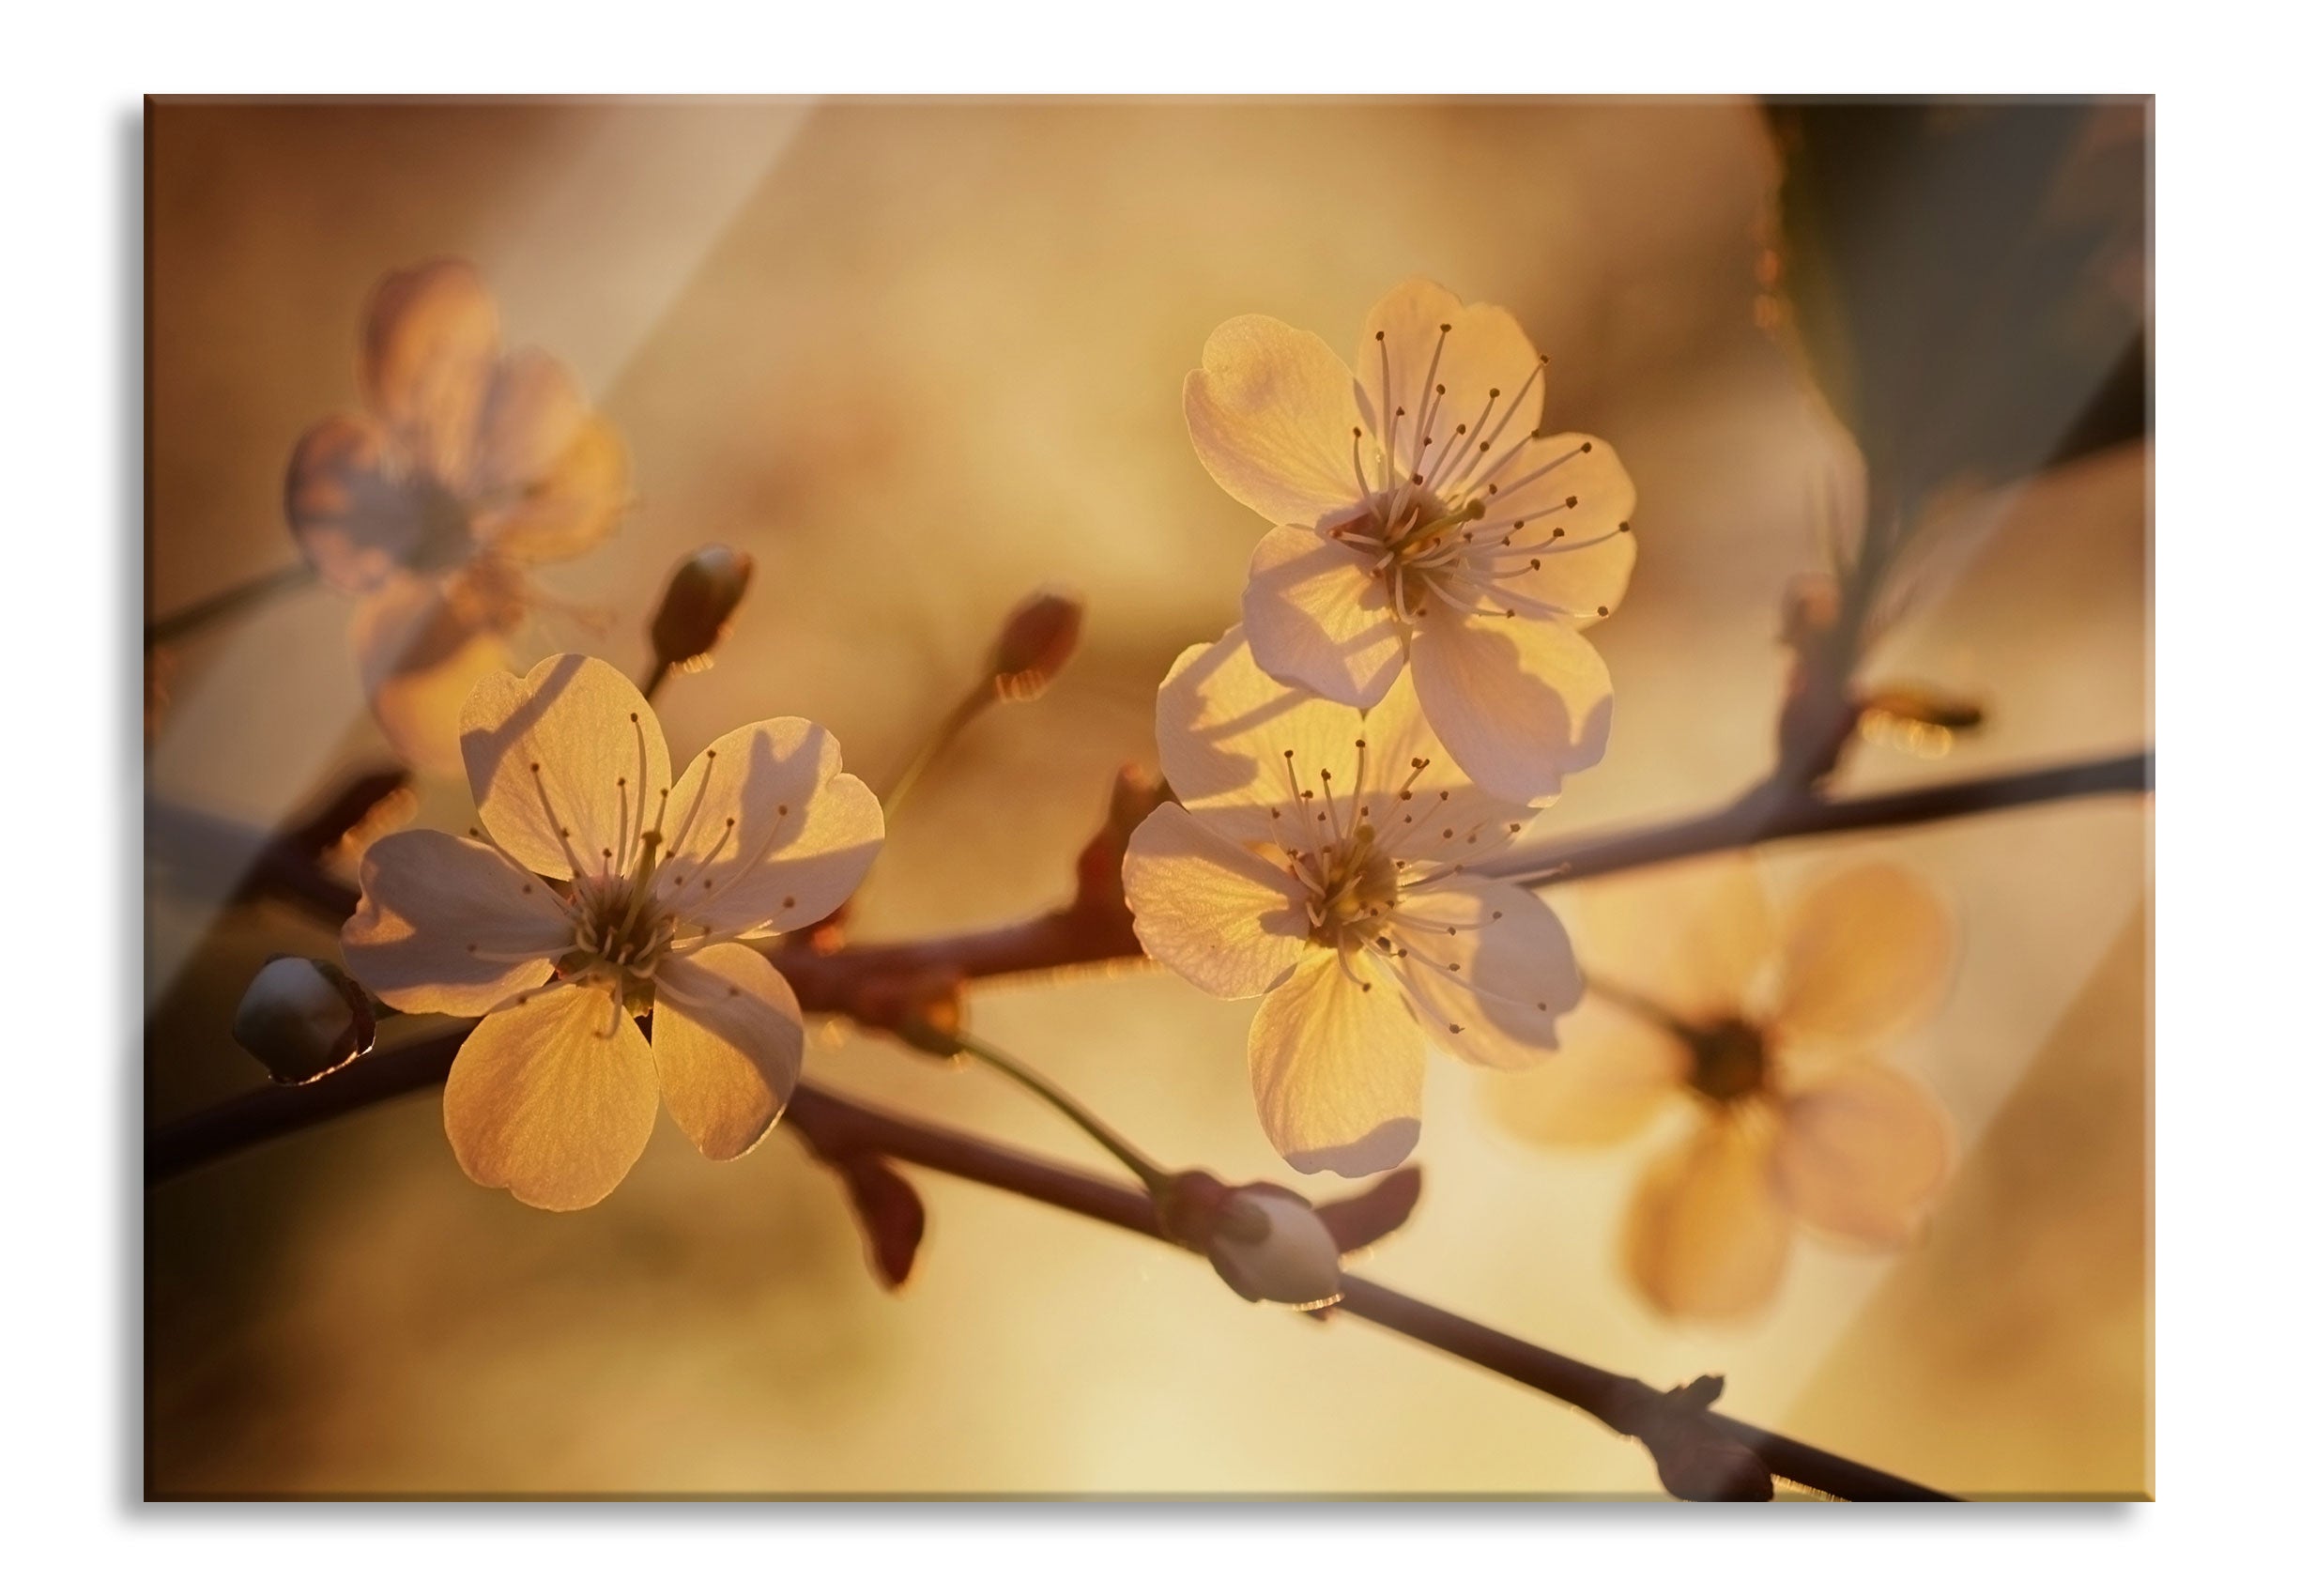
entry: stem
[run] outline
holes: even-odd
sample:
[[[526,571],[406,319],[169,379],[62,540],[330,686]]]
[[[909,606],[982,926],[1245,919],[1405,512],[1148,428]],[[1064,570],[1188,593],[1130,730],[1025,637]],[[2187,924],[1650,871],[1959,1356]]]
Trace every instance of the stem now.
[[[316,574],[308,563],[299,562],[240,583],[162,617],[147,621],[143,638],[146,652],[160,645],[172,642],[283,592],[294,591],[313,579]]]
[[[2153,791],[2153,752],[2143,752],[1855,798],[1832,798],[1767,782],[1716,811],[1683,821],[1566,841],[1489,862],[1476,871],[1496,879],[1541,883],[1580,880],[1771,840],[1901,826],[2079,797]]]
[[[868,1148],[883,1156],[1011,1193],[1164,1242],[1147,1194],[987,1140],[876,1110],[803,1082],[792,1097],[786,1117],[818,1147]],[[441,1083],[469,1026],[456,1028],[382,1052],[307,1086],[261,1088],[162,1128],[146,1140],[147,1187],[203,1164],[351,1111]],[[1344,1276],[1341,1310],[1584,1410],[1616,1430],[1633,1425],[1661,1393],[1643,1382],[1578,1361],[1355,1276]],[[1849,1500],[1944,1500],[1941,1493],[1721,1414],[1710,1421],[1755,1452],[1772,1474]]]
[[[1009,1077],[1060,1112],[1124,1164],[1154,1193],[1169,1184],[1172,1177],[1046,1077],[978,1038],[960,1033],[954,1038],[964,1051]]]
[[[649,674],[641,688],[643,698],[652,701],[672,669],[672,662],[658,657],[652,661]]]
[[[943,718],[882,799],[882,813],[890,819],[933,761],[943,754],[964,728],[998,699],[994,680],[986,676]]]

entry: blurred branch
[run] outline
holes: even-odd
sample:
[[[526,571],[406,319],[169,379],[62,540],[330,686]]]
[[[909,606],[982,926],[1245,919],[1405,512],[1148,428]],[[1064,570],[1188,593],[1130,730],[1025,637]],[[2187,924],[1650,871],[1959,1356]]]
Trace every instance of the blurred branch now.
[[[1346,1277],[1340,1309],[1565,1402],[1646,1444],[1672,1493],[1694,1498],[1762,1496],[1771,1489],[1763,1474],[1777,1475],[1835,1496],[1857,1500],[1943,1500],[1941,1493],[1707,1410],[1721,1384],[1712,1377],[1672,1392],[1572,1359],[1357,1277]],[[889,1159],[991,1187],[1163,1241],[1153,1203],[1144,1192],[962,1132],[895,1115],[803,1082],[784,1116],[820,1153],[834,1159]],[[383,1051],[306,1087],[258,1089],[162,1128],[146,1140],[146,1183],[155,1184],[206,1163],[368,1106],[441,1084],[469,1026],[461,1026]],[[1765,1474],[1746,1464],[1751,1453]]]
[[[311,565],[299,562],[243,582],[167,615],[147,621],[143,642],[146,651],[192,634],[278,594],[296,590],[316,575]]]

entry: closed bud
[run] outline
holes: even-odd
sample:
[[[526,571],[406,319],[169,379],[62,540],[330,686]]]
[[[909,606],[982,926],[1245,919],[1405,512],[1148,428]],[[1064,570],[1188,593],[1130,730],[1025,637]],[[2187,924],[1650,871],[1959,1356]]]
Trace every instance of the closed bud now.
[[[1337,1301],[1342,1294],[1340,1249],[1309,1202],[1272,1187],[1233,1190],[1213,1218],[1205,1251],[1217,1272],[1231,1288],[1249,1301],[1273,1301],[1295,1309],[1313,1309]]]
[[[750,554],[714,544],[694,551],[675,571],[652,622],[652,642],[658,663],[666,668],[695,663],[705,658],[719,645],[735,609],[746,592],[756,564]]]
[[[272,959],[259,971],[243,996],[233,1025],[234,1038],[264,1066],[276,1083],[303,1085],[347,1065],[373,1046],[376,1013],[367,993],[341,969],[325,961],[284,956]]]
[[[1026,700],[1038,697],[1075,652],[1081,629],[1083,607],[1074,596],[1049,590],[1033,596],[1008,615],[993,651],[989,668],[997,694],[1006,700]]]

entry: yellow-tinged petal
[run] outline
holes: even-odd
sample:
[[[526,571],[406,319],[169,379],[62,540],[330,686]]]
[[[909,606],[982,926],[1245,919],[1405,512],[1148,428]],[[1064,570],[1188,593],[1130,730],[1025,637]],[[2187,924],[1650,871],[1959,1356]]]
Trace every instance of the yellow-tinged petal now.
[[[1452,293],[1427,279],[1411,279],[1396,286],[1374,306],[1365,321],[1357,349],[1357,380],[1375,422],[1367,442],[1378,442],[1385,432],[1395,441],[1401,479],[1420,470],[1426,477],[1452,444],[1451,456],[1434,480],[1440,484],[1464,477],[1471,459],[1490,464],[1511,458],[1506,451],[1533,433],[1541,420],[1544,385],[1539,356],[1510,313],[1490,304],[1464,305]],[[1494,448],[1480,454],[1472,446],[1490,437]],[[1375,475],[1374,452],[1368,449],[1368,474]],[[1386,381],[1389,407],[1383,410]]]
[[[1257,665],[1276,680],[1307,688],[1321,697],[1361,709],[1377,703],[1395,683],[1405,657],[1404,629],[1390,609],[1384,584],[1371,574],[1360,553],[1330,537],[1297,527],[1279,527],[1267,533],[1255,549],[1242,603],[1244,626]]]
[[[1749,855],[1679,863],[1576,889],[1569,913],[1587,966],[1688,1022],[1708,1022],[1725,1018],[1756,1018],[1756,983],[1778,957],[1780,932],[1771,896]]]
[[[1436,735],[1473,782],[1499,798],[1543,804],[1557,797],[1566,775],[1591,766],[1602,757],[1609,734],[1613,702],[1609,671],[1597,652],[1579,633],[1565,625],[1523,619],[1504,621],[1435,613],[1416,631],[1412,646],[1413,678],[1423,712]]]
[[[1832,875],[1807,892],[1789,912],[1776,1022],[1791,1042],[1870,1043],[1904,1030],[1931,1012],[1943,991],[1955,947],[1953,923],[1940,897],[1917,876],[1895,866],[1874,862]]]
[[[1481,526],[1506,525],[1510,531],[1510,556],[1541,558],[1542,575],[1564,568],[1574,557],[1618,544],[1635,507],[1634,488],[1613,446],[1582,433],[1558,433],[1529,441],[1505,463],[1495,462],[1475,490],[1486,507]],[[1610,594],[1597,591],[1587,604],[1571,606],[1589,612],[1618,601],[1621,590],[1617,586]],[[1626,579],[1628,558],[1614,546],[1613,554]],[[1502,561],[1511,567],[1527,563],[1524,557]],[[1590,612],[1583,617],[1584,625],[1597,618]]]
[[[559,654],[541,661],[522,680],[503,672],[483,679],[472,691],[461,715],[463,759],[482,821],[496,841],[529,868],[558,879],[621,868],[639,851],[638,837],[653,821],[661,797],[672,786],[668,756],[656,716],[636,686],[610,665],[579,655]]]
[[[1509,1071],[1546,1064],[1557,1043],[1556,1019],[1580,1002],[1584,987],[1565,929],[1555,914],[1533,895],[1508,883],[1457,878],[1442,886],[1407,892],[1385,930],[1401,955],[1389,960],[1412,1001],[1415,1015],[1439,1048],[1470,1063]]]
[[[1781,1130],[1773,1154],[1778,1187],[1789,1207],[1805,1222],[1838,1237],[1873,1246],[1896,1246],[1908,1241],[1946,1181],[1953,1159],[1953,1137],[1945,1113],[1929,1089],[1900,1071],[1864,1062],[1841,1069],[1808,1090],[1790,1095],[1781,1106]]]
[[[726,1160],[748,1151],[773,1128],[798,1085],[805,1042],[800,1006],[787,981],[760,953],[729,942],[667,959],[658,970],[652,1039],[662,1095],[674,1121],[706,1157]]]
[[[1185,415],[1193,446],[1210,474],[1228,493],[1273,523],[1312,526],[1330,513],[1355,504],[1361,499],[1352,463],[1352,431],[1361,421],[1349,370],[1322,340],[1267,316],[1248,315],[1224,323],[1208,338],[1200,367],[1185,379]]]
[[[464,771],[460,734],[464,706],[480,682],[510,668],[513,655],[502,635],[488,622],[484,608],[463,603],[430,578],[402,574],[360,600],[349,622],[349,638],[372,712],[393,748],[411,764],[433,774],[454,775]]]
[[[1332,953],[1320,949],[1265,998],[1249,1031],[1251,1077],[1263,1127],[1275,1147],[1296,1171],[1364,1175],[1395,1167],[1410,1153],[1418,1137],[1425,1051],[1424,1036],[1399,990],[1386,979],[1363,987]],[[1360,959],[1359,968],[1372,974],[1370,959]]]
[[[481,1021],[458,1053],[446,1082],[444,1114],[448,1137],[466,1174],[482,1185],[505,1189],[532,1206],[557,1210],[585,1208],[609,1194],[636,1160],[652,1133],[658,1094],[653,1058],[636,1023],[604,989],[561,983],[522,999]]]
[[[1769,1114],[1714,1113],[1685,1144],[1659,1159],[1648,1172],[1630,1207],[1624,1232],[1624,1263],[1633,1281],[1655,1309],[1671,1317],[1718,1319],[1746,1316],[1772,1297],[1784,1272],[1791,1232],[1790,1216],[1772,1185],[1770,1154],[1775,1128]]]
[[[885,835],[881,805],[861,779],[842,773],[837,741],[814,722],[790,716],[753,723],[723,736],[688,765],[669,798],[656,893],[660,901],[674,906],[682,924],[715,937],[740,935],[764,927],[786,931],[814,923],[844,904],[875,859]]]
[[[589,548],[614,530],[631,498],[628,453],[616,429],[590,410],[575,379],[559,361],[527,350],[502,362],[483,410],[468,490],[473,502],[476,533],[489,547],[506,558],[530,563],[565,560]]]
[[[323,579],[346,591],[364,592],[386,583],[425,542],[429,499],[392,458],[390,437],[380,423],[366,416],[338,415],[317,423],[299,440],[288,468],[284,505],[291,530],[307,560]]]
[[[461,260],[437,260],[384,277],[370,300],[361,352],[359,385],[368,408],[387,424],[414,462],[447,483],[466,481],[482,412],[494,377],[499,345],[495,303],[475,269]]]
[[[410,1012],[482,1016],[516,994],[542,987],[551,976],[554,958],[573,940],[565,909],[549,888],[480,842],[428,830],[398,832],[374,841],[361,858],[360,905],[341,932],[345,966],[360,982],[394,1007]]]
[[[1242,627],[1234,627],[1214,644],[1194,646],[1179,655],[1158,693],[1157,728],[1160,761],[1168,785],[1195,817],[1241,836],[1268,840],[1270,808],[1295,802],[1286,756],[1292,750],[1295,767],[1314,779],[1319,767],[1352,770],[1365,720],[1358,712],[1275,681],[1254,664]]]
[[[1122,868],[1125,892],[1143,950],[1179,975],[1219,998],[1238,999],[1263,994],[1293,969],[1308,949],[1305,889],[1293,876],[1170,803],[1159,806],[1133,833]]]
[[[1670,1034],[1602,1000],[1584,1003],[1559,1025],[1560,1051],[1537,1067],[1490,1078],[1485,1086],[1488,1106],[1499,1124],[1524,1141],[1553,1146],[1602,1146],[1620,1142],[1643,1129],[1683,1085],[1693,1066],[1690,1051]]]

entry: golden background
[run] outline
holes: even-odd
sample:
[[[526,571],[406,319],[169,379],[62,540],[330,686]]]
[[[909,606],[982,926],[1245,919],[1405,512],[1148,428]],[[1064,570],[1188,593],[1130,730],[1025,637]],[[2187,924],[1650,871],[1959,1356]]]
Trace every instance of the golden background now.
[[[1765,774],[1786,658],[1775,643],[1784,584],[1814,567],[1844,445],[1755,311],[1773,150],[1748,102],[744,102],[198,104],[155,104],[147,150],[149,605],[161,614],[294,560],[280,507],[286,455],[306,425],[353,400],[353,345],[368,289],[384,271],[445,253],[472,259],[498,295],[507,340],[564,358],[630,443],[639,500],[618,538],[541,579],[568,603],[528,639],[645,669],[645,618],[679,554],[715,540],[751,551],[758,575],[714,670],[672,681],[659,702],[675,758],[744,720],[791,713],[822,721],[882,789],[968,679],[1008,606],[1050,578],[1085,597],[1085,645],[1046,698],[977,723],[899,816],[851,928],[874,939],[991,925],[1055,900],[1123,760],[1152,765],[1151,695],[1176,651],[1230,625],[1259,523],[1197,466],[1178,402],[1207,331],[1234,314],[1269,313],[1347,348],[1368,304],[1408,274],[1510,308],[1552,362],[1546,424],[1612,440],[1637,483],[1641,561],[1618,615],[1592,633],[1617,682],[1612,750],[1541,822],[1549,839],[1708,807]],[[536,1213],[460,1175],[427,1094],[266,1147],[152,1190],[146,1212],[147,1490],[155,1496],[304,1493],[1652,1493],[1646,1454],[1579,1414],[1367,1326],[1248,1308],[1187,1254],[929,1174],[928,1250],[898,1297],[873,1283],[837,1185],[787,1132],[733,1165],[711,1165],[665,1128],[621,1190],[579,1215]],[[1891,856],[1927,873],[1956,905],[1964,948],[1947,1006],[1893,1059],[1930,1082],[1955,1118],[1965,1157],[1929,1235],[1899,1258],[1852,1257],[1801,1239],[1781,1297],[1744,1326],[1689,1329],[1653,1317],[1614,1269],[1616,1225],[1648,1143],[1591,1155],[1533,1151],[1489,1123],[1468,1066],[1432,1063],[1418,1214],[1364,1266],[1368,1275],[1550,1346],[1665,1385],[1721,1370],[1726,1411],[1956,1493],[2138,1494],[2150,1489],[2149,810],[2115,798],[1768,851],[1781,888],[1846,857]],[[1848,790],[2125,750],[2149,739],[2149,453],[2132,444],[1977,501],[1877,670],[1982,697],[1988,725],[1940,760],[1857,745]],[[363,712],[339,595],[314,587],[180,648],[146,775],[151,792],[268,824],[388,752]],[[980,990],[973,1028],[1040,1066],[1158,1157],[1241,1179],[1292,1179],[1257,1129],[1243,1055],[1250,1011],[1146,971]],[[239,990],[268,952],[331,953],[332,938],[280,909],[219,909],[153,877],[146,892],[146,1118],[154,1125],[263,1079],[228,1036]],[[809,1078],[1088,1164],[1094,1149],[983,1069],[948,1073],[873,1037],[818,1033]],[[456,784],[426,783],[418,824],[468,822]]]

